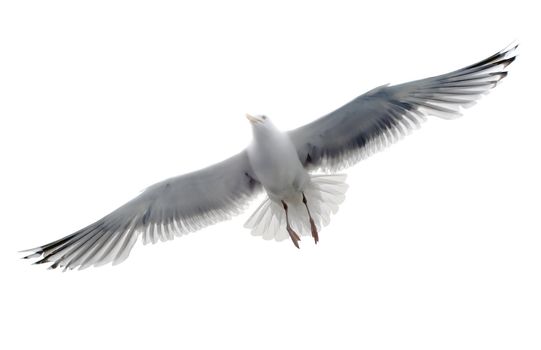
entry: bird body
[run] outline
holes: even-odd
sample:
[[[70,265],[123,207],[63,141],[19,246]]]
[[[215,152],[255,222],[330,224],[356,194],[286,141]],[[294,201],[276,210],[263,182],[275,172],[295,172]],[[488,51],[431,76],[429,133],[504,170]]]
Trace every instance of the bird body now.
[[[266,116],[246,116],[252,124],[253,142],[243,151],[219,163],[197,171],[168,179],[151,186],[129,202],[97,221],[59,240],[31,249],[26,258],[40,258],[35,264],[51,263],[50,268],[62,267],[68,269],[98,266],[108,263],[118,264],[126,259],[140,236],[144,244],[166,241],[227,219],[242,212],[249,201],[262,192],[266,192],[265,199],[247,221],[245,225],[254,235],[276,240],[290,239],[297,248],[302,235],[311,235],[316,244],[319,239],[319,231],[326,226],[344,199],[347,188],[345,175],[334,173],[353,164],[397,141],[419,126],[429,115],[451,120],[461,115],[461,110],[472,105],[507,76],[506,67],[515,60],[517,44],[476,63],[449,73],[396,85],[383,85],[371,90],[332,112],[308,124],[287,132],[280,132]],[[312,171],[328,172],[317,174]]]
[[[267,116],[248,116],[251,121],[253,129],[253,140],[247,149],[250,164],[259,181],[271,199],[278,202],[303,190],[309,181],[309,177],[308,173],[299,160],[296,149],[290,139],[288,134],[280,131],[274,125]]]
[[[315,242],[319,240],[318,231],[329,222],[331,212],[335,213],[343,200],[345,191],[347,187],[344,183],[345,179],[344,175],[310,176],[300,160],[296,149],[288,133],[279,131],[267,116],[262,115],[258,116],[247,115],[248,120],[252,123],[253,133],[253,141],[247,149],[248,158],[252,169],[268,196],[246,223],[244,227],[252,229],[252,234],[262,236],[267,239],[275,239],[280,240],[288,237],[284,233],[288,233],[295,246],[299,249],[300,236],[311,234]]]

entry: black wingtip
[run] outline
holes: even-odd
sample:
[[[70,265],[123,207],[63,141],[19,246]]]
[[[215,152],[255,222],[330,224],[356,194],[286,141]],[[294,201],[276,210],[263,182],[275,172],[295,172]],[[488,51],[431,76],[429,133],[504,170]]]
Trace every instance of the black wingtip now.
[[[58,260],[57,262],[53,263],[52,265],[48,267],[48,270],[53,270],[57,268],[58,268],[59,264]]]
[[[34,262],[33,265],[37,265],[46,263],[51,262],[48,259],[48,257],[46,257],[42,259]]]
[[[18,253],[36,252],[43,250],[42,249],[42,247],[36,247],[38,248],[34,248],[22,250],[18,251]]]
[[[492,72],[488,74],[491,76],[497,77],[497,79],[498,81],[504,79],[508,74],[508,72],[506,71],[503,71],[499,72]]]
[[[515,41],[509,45],[503,52],[504,56],[508,56],[506,60],[506,61],[509,60],[508,63],[506,63],[504,67],[506,67],[515,60],[518,55],[517,50],[519,46],[519,43]]]
[[[515,50],[519,47],[520,43],[515,39],[510,43],[504,51],[510,51]]]
[[[517,49],[518,48],[520,43],[519,44],[518,40],[513,40],[503,49],[498,53],[502,54],[502,55],[513,51]]]
[[[503,65],[504,63],[504,68],[505,68],[511,64],[511,63],[515,61],[517,56],[512,56],[507,59],[502,61]]]
[[[28,259],[37,258],[41,256],[43,254],[40,252],[35,252],[35,253],[27,255],[22,257],[21,259]]]

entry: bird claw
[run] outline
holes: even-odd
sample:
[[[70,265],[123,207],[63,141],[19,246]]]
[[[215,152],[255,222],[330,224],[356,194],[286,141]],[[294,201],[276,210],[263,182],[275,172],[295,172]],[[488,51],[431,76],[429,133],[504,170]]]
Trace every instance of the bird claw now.
[[[300,249],[299,243],[300,239],[299,235],[292,229],[288,225],[287,230],[292,241],[295,246],[299,249]]]
[[[310,219],[311,233],[315,243],[316,244],[318,243],[319,239],[318,231],[314,221],[311,217]]]

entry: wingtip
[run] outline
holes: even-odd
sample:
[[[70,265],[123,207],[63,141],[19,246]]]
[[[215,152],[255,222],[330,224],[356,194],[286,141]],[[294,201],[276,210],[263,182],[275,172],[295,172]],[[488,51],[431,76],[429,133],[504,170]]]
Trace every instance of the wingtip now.
[[[518,40],[516,39],[515,39],[512,41],[499,52],[502,53],[506,53],[511,52],[517,50],[520,44]]]
[[[35,265],[38,265],[50,262],[48,259],[48,257],[43,257],[45,258],[36,261],[31,264]]]
[[[513,55],[515,56],[512,56],[508,58],[504,61],[504,68],[505,68],[510,65],[510,64],[516,60],[517,55]]]
[[[37,258],[43,255],[43,251],[41,247],[36,247],[38,248],[34,248],[22,250],[18,251],[17,253],[22,254],[26,254],[20,259],[28,259]],[[30,254],[27,253],[31,252],[30,253]]]
[[[21,259],[28,259],[37,258],[41,256],[43,254],[40,252],[36,252],[32,254],[31,254],[21,257]]]
[[[518,53],[519,43],[515,41],[514,41],[503,50],[502,49],[502,54],[507,62],[507,60],[509,60],[504,67],[506,67],[511,63],[518,57]]]
[[[32,248],[23,250],[19,250],[18,253],[19,253],[36,252],[41,250],[41,247],[36,247],[38,248]]]

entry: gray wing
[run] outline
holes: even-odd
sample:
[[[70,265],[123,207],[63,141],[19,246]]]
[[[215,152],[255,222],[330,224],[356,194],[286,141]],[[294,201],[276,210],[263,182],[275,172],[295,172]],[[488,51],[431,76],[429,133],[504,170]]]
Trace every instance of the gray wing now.
[[[437,76],[393,86],[384,85],[367,92],[333,112],[311,123],[289,132],[289,135],[297,149],[299,158],[307,169],[319,169],[334,171],[351,165],[405,136],[410,130],[417,128],[428,114],[448,119],[460,116],[460,109],[474,104],[476,100],[493,88],[507,75],[506,67],[515,60],[517,44],[495,54],[477,63],[444,75]]]
[[[51,268],[62,267],[72,269],[76,267],[84,268],[93,265],[101,265],[111,262],[118,264],[127,258],[138,237],[142,234],[144,243],[170,240],[175,237],[227,219],[239,213],[253,196],[258,193],[261,187],[251,169],[246,152],[243,152],[222,162],[201,170],[165,180],[148,188],[137,197],[98,221],[72,234],[54,242],[29,250],[34,252],[25,258],[43,257],[35,263],[52,263]]]

